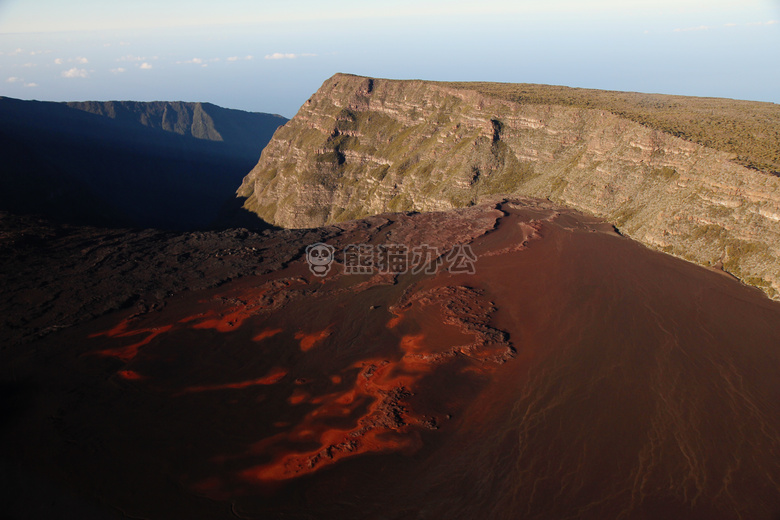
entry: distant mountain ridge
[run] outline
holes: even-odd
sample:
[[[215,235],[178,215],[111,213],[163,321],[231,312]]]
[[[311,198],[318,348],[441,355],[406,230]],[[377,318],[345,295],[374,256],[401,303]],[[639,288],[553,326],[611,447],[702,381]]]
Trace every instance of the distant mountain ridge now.
[[[279,120],[277,127],[288,120],[282,116],[274,114],[259,113],[223,108],[210,103],[195,102],[167,101],[142,102],[134,101],[85,101],[83,102],[66,102],[67,106],[93,114],[104,116],[126,124],[137,124],[203,140],[227,142],[236,148],[242,148],[248,153],[259,155],[259,151],[269,141],[264,134],[257,135],[257,127],[267,126],[269,121]]]
[[[113,226],[176,229],[199,229],[211,227],[232,199],[233,190],[257,159],[276,129],[287,121],[283,116],[226,109],[207,103],[125,101],[57,103],[0,98],[0,150],[6,164],[0,176],[0,209],[25,214],[37,214],[61,221]]]

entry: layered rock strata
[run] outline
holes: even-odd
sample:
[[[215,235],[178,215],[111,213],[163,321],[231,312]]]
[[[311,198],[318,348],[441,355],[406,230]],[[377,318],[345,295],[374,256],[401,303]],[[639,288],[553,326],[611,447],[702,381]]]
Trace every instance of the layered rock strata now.
[[[648,246],[703,265],[719,267],[776,298],[780,295],[780,178],[736,164],[734,155],[693,143],[603,110],[540,104],[524,104],[443,83],[375,79],[339,74],[324,83],[292,120],[278,130],[256,166],[245,178],[237,194],[246,198],[245,207],[271,223],[286,227],[312,227],[389,211],[431,211],[471,205],[492,195],[503,194],[544,198],[609,220],[622,232]]]

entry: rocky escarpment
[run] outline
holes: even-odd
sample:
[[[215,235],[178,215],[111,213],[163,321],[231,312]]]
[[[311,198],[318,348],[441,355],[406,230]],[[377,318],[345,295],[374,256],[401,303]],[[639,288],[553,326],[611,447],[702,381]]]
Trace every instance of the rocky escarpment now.
[[[65,103],[68,107],[108,118],[132,127],[140,125],[202,140],[226,142],[234,149],[257,158],[257,154],[269,140],[276,128],[288,120],[280,115],[251,112],[224,108],[210,103],[192,102],[168,102],[164,101],[148,102],[124,101],[87,101]]]
[[[544,104],[526,104],[443,83],[373,79],[340,74],[326,81],[318,92],[306,102],[294,119],[278,130],[237,193],[247,199],[244,206],[271,223],[288,227],[310,227],[388,211],[430,211],[470,205],[487,196],[507,194],[544,198],[602,217],[614,223],[623,233],[651,247],[705,265],[719,266],[773,297],[780,295],[780,178],[736,164],[734,155],[697,144],[600,109]]]

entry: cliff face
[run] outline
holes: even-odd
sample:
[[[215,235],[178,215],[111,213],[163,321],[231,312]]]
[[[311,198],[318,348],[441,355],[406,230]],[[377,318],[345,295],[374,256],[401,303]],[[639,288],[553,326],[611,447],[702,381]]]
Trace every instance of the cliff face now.
[[[388,211],[430,211],[470,205],[487,196],[507,194],[546,198],[609,220],[623,233],[651,247],[706,265],[717,265],[773,297],[780,295],[780,178],[735,164],[734,155],[699,145],[602,110],[541,104],[523,104],[490,96],[466,88],[430,82],[373,79],[339,74],[328,80],[291,121],[278,130],[237,193],[246,198],[245,207],[270,222],[287,227],[311,227]]]

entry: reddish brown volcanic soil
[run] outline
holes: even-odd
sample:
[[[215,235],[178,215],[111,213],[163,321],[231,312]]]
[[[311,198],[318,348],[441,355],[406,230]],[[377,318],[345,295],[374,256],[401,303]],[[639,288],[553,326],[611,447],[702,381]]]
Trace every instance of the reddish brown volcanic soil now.
[[[71,327],[33,336],[14,330],[0,360],[0,374],[8,391],[2,430],[5,490],[14,516],[38,518],[72,507],[81,518],[412,519],[779,519],[780,508],[780,305],[726,276],[651,251],[619,235],[602,222],[537,201],[515,201],[438,214],[385,215],[322,230],[248,237],[266,245],[266,259],[278,250],[277,264],[214,287],[165,270],[158,283],[166,288],[174,274],[184,287],[158,305],[135,306],[96,317],[53,300]],[[313,276],[301,256],[304,247],[322,238],[340,251],[350,243],[429,245],[444,255],[459,244],[470,244],[477,258],[474,275],[441,266],[436,273],[345,275],[341,252],[325,278]],[[206,254],[191,267],[209,274],[214,257]],[[169,248],[180,238],[154,238]],[[248,258],[221,267],[239,269]],[[40,310],[35,323],[53,319]],[[90,283],[72,275],[71,284]],[[23,292],[17,277],[13,295]]]

